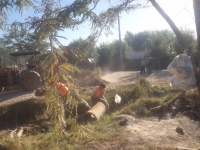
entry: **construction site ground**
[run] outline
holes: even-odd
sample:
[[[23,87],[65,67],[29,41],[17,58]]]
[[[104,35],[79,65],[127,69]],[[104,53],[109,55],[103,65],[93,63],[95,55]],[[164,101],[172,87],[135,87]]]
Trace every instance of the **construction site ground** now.
[[[155,147],[160,150],[170,147],[176,149],[191,149],[198,150],[200,147],[200,125],[199,121],[193,120],[181,114],[177,114],[174,118],[171,118],[170,114],[165,114],[165,117],[161,119],[155,117],[149,118],[135,118],[134,116],[125,114],[120,117],[127,118],[128,122],[127,126],[119,126],[116,131],[126,138],[122,142],[120,137],[116,137],[116,138],[110,141],[91,141],[84,145],[84,149],[91,150],[126,150],[133,150],[137,147],[146,145],[149,147]],[[141,75],[139,71],[123,71],[108,73],[104,74],[101,79],[107,82],[107,88],[110,88],[122,85],[133,84],[141,78],[145,78],[153,84],[169,84],[172,75],[165,70],[159,71],[153,71],[151,75]],[[8,104],[19,101],[34,98],[34,93],[28,93],[19,90],[0,94],[0,105]],[[178,135],[175,128],[180,127],[184,130],[184,135]],[[86,90],[91,90],[92,87],[87,87]]]

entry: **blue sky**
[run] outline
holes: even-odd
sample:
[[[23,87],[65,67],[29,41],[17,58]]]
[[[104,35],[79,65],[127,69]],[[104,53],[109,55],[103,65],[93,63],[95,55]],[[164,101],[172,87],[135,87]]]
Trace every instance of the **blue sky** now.
[[[171,30],[171,29],[167,23],[155,9],[154,7],[149,7],[147,8],[134,10],[128,14],[124,13],[120,15],[121,36],[123,40],[123,38],[127,31],[129,31],[133,33],[136,33],[141,32],[147,30],[161,30],[166,29]],[[196,34],[195,29],[194,18],[193,11],[192,0],[157,0],[157,1],[167,14],[172,18],[176,25],[180,28],[187,29],[192,29]],[[63,45],[67,45],[74,40],[75,40],[81,37],[82,39],[87,38],[87,37],[90,33],[90,23],[86,22],[73,31],[67,29],[63,32],[58,32],[59,36],[64,36],[68,39],[59,39],[60,41]],[[112,30],[113,34],[106,37],[104,33],[102,33],[102,34],[98,41],[98,44],[105,42],[103,43],[111,42],[119,37],[118,30],[118,25],[116,21],[116,26]],[[28,16],[33,14],[33,11],[29,10],[28,10],[24,12],[23,13],[21,17],[21,15],[16,13],[16,12],[9,13],[9,17],[10,21],[15,21],[13,20],[22,21]],[[108,0],[101,0],[100,3],[96,9],[97,13],[104,10],[115,1],[118,1],[116,0],[110,0],[110,4]],[[151,3],[147,3],[147,1],[145,0],[140,0],[143,1],[148,5],[151,5]],[[63,0],[63,3],[66,3],[66,0]],[[0,32],[1,35],[3,33],[1,32]]]

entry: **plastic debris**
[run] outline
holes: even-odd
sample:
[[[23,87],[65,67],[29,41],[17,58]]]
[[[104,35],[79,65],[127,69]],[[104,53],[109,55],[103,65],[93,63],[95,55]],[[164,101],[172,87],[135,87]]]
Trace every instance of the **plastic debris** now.
[[[21,137],[23,133],[24,129],[22,128],[18,131],[17,136],[17,137]]]
[[[189,57],[185,54],[180,54],[175,57],[169,65],[167,69],[168,71],[174,75],[171,79],[171,83],[170,84],[171,88],[176,89],[190,89],[195,87],[196,83],[196,79],[193,72],[193,66]]]
[[[121,98],[117,93],[115,96],[115,103],[119,104],[121,102]]]

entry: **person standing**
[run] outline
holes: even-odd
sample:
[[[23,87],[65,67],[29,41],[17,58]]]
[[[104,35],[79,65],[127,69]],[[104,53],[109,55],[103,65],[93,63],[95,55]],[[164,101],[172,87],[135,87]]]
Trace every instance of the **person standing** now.
[[[145,75],[145,64],[146,66],[145,55],[141,60],[141,74],[143,74],[144,73]]]
[[[36,58],[34,54],[33,57],[32,55],[28,62],[27,67],[28,70],[32,70],[32,69],[36,70]]]
[[[32,55],[28,62],[29,65],[36,65],[36,58],[34,54],[33,57]]]
[[[148,62],[147,67],[149,74],[150,75],[152,71],[152,58],[150,57],[148,57]]]

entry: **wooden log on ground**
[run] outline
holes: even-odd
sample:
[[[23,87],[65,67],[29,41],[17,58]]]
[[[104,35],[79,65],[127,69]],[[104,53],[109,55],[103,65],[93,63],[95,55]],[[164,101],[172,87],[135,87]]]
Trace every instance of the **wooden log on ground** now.
[[[161,105],[151,108],[150,111],[156,111],[164,107],[168,106],[172,104],[178,99],[185,95],[186,91],[182,91],[179,95],[165,103]]]

